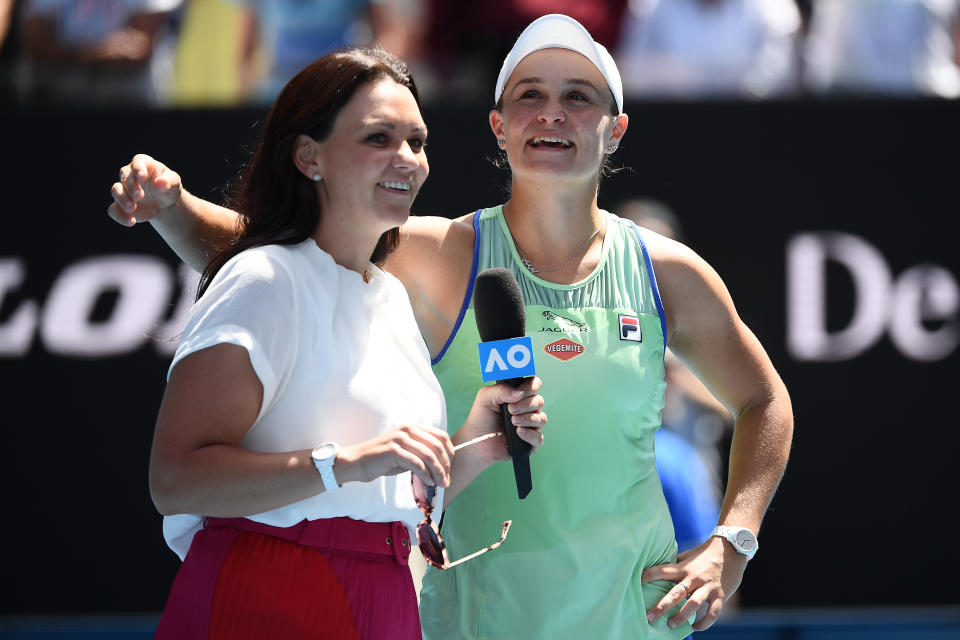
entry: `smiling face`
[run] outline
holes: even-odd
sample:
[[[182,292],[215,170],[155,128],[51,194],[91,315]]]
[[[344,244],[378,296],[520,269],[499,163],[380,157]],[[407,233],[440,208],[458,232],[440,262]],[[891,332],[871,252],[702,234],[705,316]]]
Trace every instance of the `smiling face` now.
[[[502,110],[490,111],[490,123],[496,137],[506,140],[506,151],[515,179],[528,174],[596,180],[606,147],[611,144],[617,145],[626,128],[626,115],[611,115],[612,95],[602,74],[587,58],[580,54],[566,49],[551,48],[537,51],[527,56],[517,65],[506,84],[502,97]]]
[[[413,95],[408,88],[390,79],[383,79],[360,87],[339,113],[329,136],[320,142],[313,141],[314,168],[323,180],[319,189],[323,212],[322,227],[377,237],[388,229],[403,224],[408,218],[411,205],[429,172],[425,151],[427,129]]]

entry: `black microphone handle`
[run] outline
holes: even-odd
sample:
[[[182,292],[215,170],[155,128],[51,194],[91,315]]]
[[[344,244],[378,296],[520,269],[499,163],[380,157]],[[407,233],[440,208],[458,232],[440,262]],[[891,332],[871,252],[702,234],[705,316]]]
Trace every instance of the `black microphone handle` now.
[[[505,435],[507,451],[515,460],[519,458],[526,458],[530,456],[532,449],[532,445],[520,438],[516,432],[516,427],[513,423],[508,408],[507,403],[502,403],[500,407],[502,419],[502,428]],[[520,386],[527,378],[513,378],[505,380],[499,381],[510,385],[516,387]]]

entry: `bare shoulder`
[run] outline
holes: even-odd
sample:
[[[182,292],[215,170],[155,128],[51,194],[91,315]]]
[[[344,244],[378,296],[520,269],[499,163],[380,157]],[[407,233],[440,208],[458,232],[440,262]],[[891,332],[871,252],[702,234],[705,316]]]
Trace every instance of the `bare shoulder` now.
[[[414,216],[401,229],[399,247],[388,259],[385,267],[407,285],[408,279],[412,285],[423,279],[435,280],[439,272],[455,270],[471,259],[473,250],[474,232],[469,216],[453,219],[430,216]]]
[[[407,249],[421,249],[468,250],[472,252],[474,233],[472,223],[472,214],[468,214],[459,218],[451,219],[433,216],[411,216],[408,221],[401,229],[401,246],[398,252],[398,257],[404,259],[416,257],[404,255],[411,252]]]
[[[384,267],[399,279],[407,290],[418,324],[434,356],[446,341],[456,321],[465,295],[472,266],[474,235],[471,213],[455,219],[427,216],[413,216],[401,229],[400,245],[389,257]]]
[[[771,394],[785,395],[783,384],[759,340],[740,318],[726,285],[713,267],[688,246],[648,232],[647,239],[667,322],[669,347],[722,403],[736,415],[752,404],[769,401]]]
[[[704,320],[725,318],[731,320],[737,316],[729,293],[721,278],[711,265],[688,246],[646,229],[644,235],[653,265],[670,335],[668,339],[672,342]]]
[[[656,273],[658,284],[661,289],[661,295],[668,294],[678,287],[695,286],[707,279],[716,277],[716,273],[708,263],[687,245],[645,229],[644,238]]]

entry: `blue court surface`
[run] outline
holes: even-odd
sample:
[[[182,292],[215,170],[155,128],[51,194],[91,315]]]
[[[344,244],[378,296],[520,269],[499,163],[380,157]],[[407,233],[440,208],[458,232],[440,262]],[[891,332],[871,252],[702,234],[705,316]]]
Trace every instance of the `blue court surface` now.
[[[707,631],[694,634],[694,638],[705,640],[960,640],[960,606],[937,608],[785,609],[744,611],[729,616]],[[0,616],[0,640],[151,640],[159,614],[137,615],[69,616]]]

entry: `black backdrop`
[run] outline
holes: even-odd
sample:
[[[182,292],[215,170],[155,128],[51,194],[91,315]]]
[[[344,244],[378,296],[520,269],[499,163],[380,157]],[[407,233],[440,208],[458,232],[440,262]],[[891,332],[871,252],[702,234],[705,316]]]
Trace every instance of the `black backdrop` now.
[[[680,213],[689,243],[724,277],[741,314],[763,342],[791,390],[797,419],[793,458],[761,532],[762,551],[750,565],[741,590],[743,606],[922,605],[960,603],[951,524],[957,517],[958,379],[958,286],[960,267],[956,242],[960,102],[677,103],[628,104],[631,130],[616,157],[630,169],[604,181],[600,205],[611,208],[635,195],[659,198]],[[149,500],[146,473],[151,434],[170,356],[154,340],[113,341],[102,332],[161,296],[164,320],[180,298],[178,262],[149,228],[123,229],[105,216],[109,187],[122,163],[137,151],[148,151],[180,171],[192,192],[214,199],[245,158],[261,111],[184,112],[0,112],[3,133],[0,251],[0,354],[4,570],[0,609],[4,613],[160,611],[178,562],[162,541],[159,518]],[[503,176],[484,157],[495,149],[483,109],[429,108],[431,176],[414,208],[416,213],[452,216],[501,201]],[[797,327],[816,322],[820,308],[821,332],[842,333],[860,313],[878,329],[844,359],[813,359],[788,345],[788,313],[798,315]],[[803,234],[822,250],[838,252],[824,267],[827,294],[822,304],[810,290],[788,307],[788,246]],[[874,278],[871,312],[860,312],[869,297],[847,261],[850,242],[886,265],[897,285]],[[917,360],[916,347],[935,334],[939,351]],[[134,282],[110,284],[119,270]],[[144,325],[138,334],[170,335]],[[848,245],[825,232],[843,232]],[[898,317],[907,328],[894,337]]]

